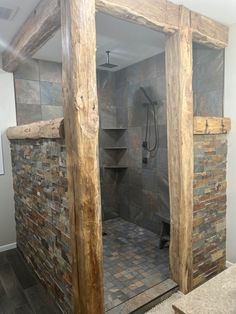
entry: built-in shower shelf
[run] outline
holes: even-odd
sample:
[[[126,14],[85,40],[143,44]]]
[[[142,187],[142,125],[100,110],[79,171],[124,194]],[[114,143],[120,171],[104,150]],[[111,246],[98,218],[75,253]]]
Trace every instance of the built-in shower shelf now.
[[[128,148],[126,147],[104,147],[104,150],[125,150]]]
[[[123,131],[128,129],[126,128],[102,128],[102,130],[108,131],[112,130],[110,131]]]
[[[104,169],[115,169],[113,170],[118,169],[126,169],[129,167],[126,165],[111,165],[109,166],[104,166]]]
[[[127,135],[125,131],[128,129],[126,128],[118,127],[115,127],[111,128],[103,128],[102,130],[106,132],[103,132],[108,134],[105,136],[109,136],[108,141],[102,149],[108,153],[109,152],[113,152],[108,155],[111,155],[112,159],[110,162],[110,165],[103,165],[103,169],[110,170],[118,171],[121,170],[126,170],[129,166],[125,164],[117,164],[117,163],[121,162],[119,157],[120,155],[124,155],[124,153],[126,153],[128,148],[126,142],[128,141],[123,137]],[[126,163],[126,161],[123,161],[123,163]],[[122,138],[124,140],[121,142]]]

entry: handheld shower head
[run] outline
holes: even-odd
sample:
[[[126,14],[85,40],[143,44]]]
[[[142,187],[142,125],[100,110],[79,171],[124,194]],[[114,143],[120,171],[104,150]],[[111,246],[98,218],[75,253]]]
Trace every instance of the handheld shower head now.
[[[157,105],[158,107],[158,108],[162,106],[163,104],[158,98],[158,101],[153,101],[149,96],[147,93],[146,89],[145,88],[141,86],[140,89],[144,95],[146,99],[147,99],[149,104],[153,105]]]

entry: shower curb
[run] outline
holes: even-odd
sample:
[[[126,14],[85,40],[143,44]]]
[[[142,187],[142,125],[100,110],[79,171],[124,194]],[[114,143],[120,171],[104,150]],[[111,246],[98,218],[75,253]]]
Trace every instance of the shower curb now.
[[[132,313],[137,314],[142,314],[149,310],[153,307],[172,295],[172,294],[178,290],[178,286],[172,279],[167,279],[151,288],[146,290],[138,295],[119,305],[107,311],[106,310],[106,314],[128,314]]]

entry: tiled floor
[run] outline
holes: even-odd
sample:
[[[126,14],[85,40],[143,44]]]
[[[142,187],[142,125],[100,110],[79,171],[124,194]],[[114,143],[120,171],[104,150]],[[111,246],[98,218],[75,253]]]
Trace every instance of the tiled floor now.
[[[103,230],[108,234],[103,237],[104,243],[104,274],[105,304],[106,310],[112,309],[119,305],[126,304],[125,302],[152,287],[162,282],[169,277],[168,258],[168,249],[159,250],[158,245],[158,236],[151,232],[126,221],[120,218],[108,220],[103,223]],[[57,314],[61,313],[56,306],[52,299],[48,296],[36,277],[32,274],[29,268],[18,251],[16,249],[0,253],[0,314],[30,314],[34,313],[39,314]]]
[[[57,314],[61,313],[53,301],[48,295],[40,284],[38,280],[31,272],[18,251],[15,249],[0,253],[0,314]]]
[[[164,249],[160,250],[158,246],[158,236],[147,230],[120,218],[108,220],[103,223],[103,231],[108,234],[103,237],[104,253],[104,275],[105,303],[106,311],[122,303],[165,280],[169,277],[168,249]]]

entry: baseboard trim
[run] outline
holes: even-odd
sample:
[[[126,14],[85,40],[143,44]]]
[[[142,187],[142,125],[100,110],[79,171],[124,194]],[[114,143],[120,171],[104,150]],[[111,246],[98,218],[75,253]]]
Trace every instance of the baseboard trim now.
[[[226,268],[227,268],[231,267],[234,263],[227,261],[226,262]]]
[[[16,241],[15,243],[11,243],[6,245],[0,246],[0,252],[2,252],[16,248]]]

